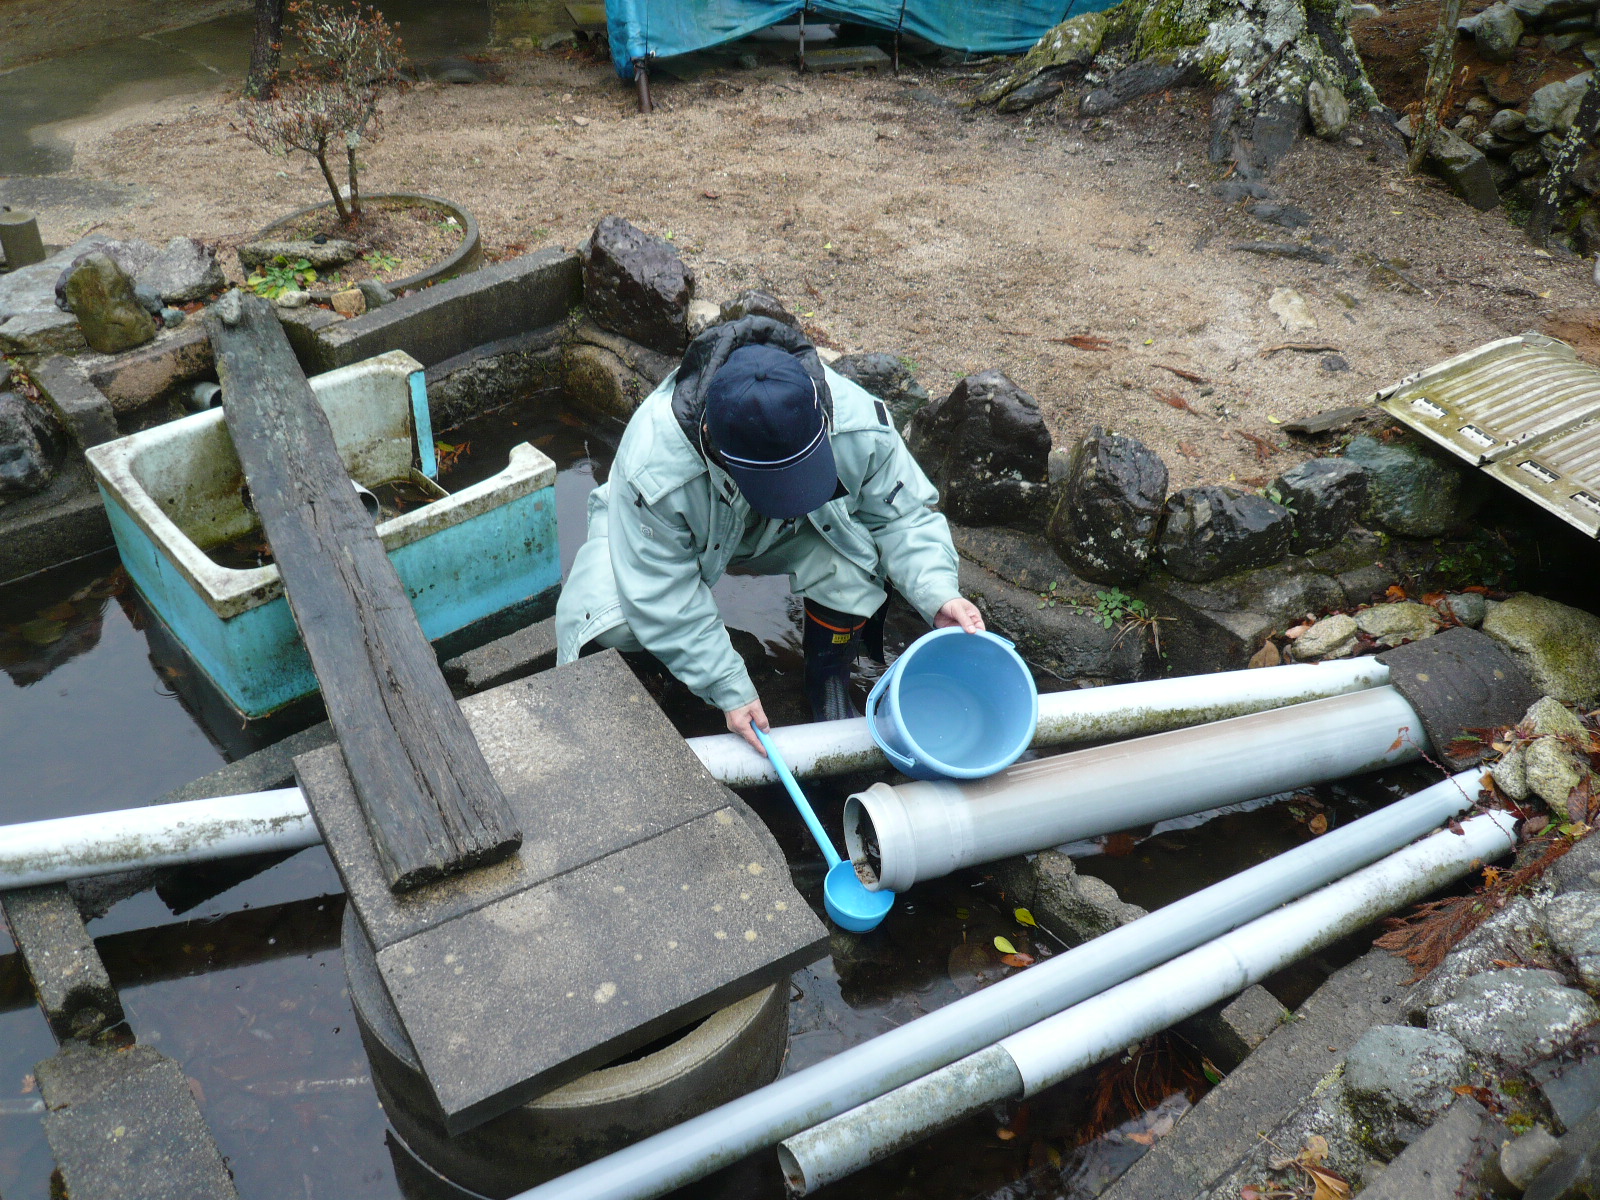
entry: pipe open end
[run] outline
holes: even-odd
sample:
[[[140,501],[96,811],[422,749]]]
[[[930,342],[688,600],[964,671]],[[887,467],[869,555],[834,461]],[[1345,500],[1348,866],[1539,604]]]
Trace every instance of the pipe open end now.
[[[875,891],[881,888],[882,863],[877,835],[867,808],[856,795],[846,799],[844,810],[844,829],[847,852],[864,887]]]
[[[805,1196],[810,1190],[803,1168],[793,1152],[786,1146],[780,1143],[777,1147],[777,1155],[788,1194],[793,1197]]]

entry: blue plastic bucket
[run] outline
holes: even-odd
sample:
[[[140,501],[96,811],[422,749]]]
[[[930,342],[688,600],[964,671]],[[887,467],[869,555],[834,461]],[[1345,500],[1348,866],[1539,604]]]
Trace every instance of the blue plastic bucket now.
[[[1038,696],[1030,671],[1009,641],[988,632],[973,634],[952,626],[930,632],[913,643],[880,678],[868,696],[867,721],[875,741],[899,770],[917,780],[982,778],[1012,764],[1032,742],[1038,719]]]

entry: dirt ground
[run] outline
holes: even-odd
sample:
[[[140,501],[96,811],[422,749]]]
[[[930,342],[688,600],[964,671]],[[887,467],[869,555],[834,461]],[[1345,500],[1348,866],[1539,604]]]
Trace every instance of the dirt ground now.
[[[1297,233],[1264,224],[1215,195],[1220,173],[1204,159],[1208,94],[1174,91],[1092,123],[1046,110],[1014,117],[961,107],[982,69],[906,70],[900,76],[798,75],[784,66],[709,74],[691,83],[657,82],[657,113],[643,118],[607,63],[580,53],[508,56],[496,64],[504,82],[462,86],[420,84],[390,104],[384,138],[367,149],[363,190],[406,189],[446,196],[475,212],[491,253],[577,245],[606,212],[673,239],[698,274],[700,295],[715,300],[761,285],[789,303],[820,343],[846,351],[887,350],[909,358],[929,392],[941,396],[965,373],[998,366],[1038,398],[1059,445],[1097,425],[1142,438],[1168,461],[1174,487],[1203,482],[1263,483],[1309,450],[1281,431],[1280,423],[1369,398],[1375,388],[1494,337],[1543,327],[1600,347],[1590,263],[1533,250],[1501,211],[1476,213],[1430,179],[1408,177],[1397,137],[1369,121],[1340,144],[1303,141],[1269,180],[1275,200],[1304,208],[1314,221]],[[149,188],[151,201],[110,216],[60,207],[42,212],[47,240],[64,241],[94,228],[158,240],[180,233],[233,243],[291,209],[326,197],[314,164],[269,157],[243,139],[227,92],[135,105],[60,132],[78,141],[73,174]],[[1311,239],[1335,256],[1333,266],[1239,252],[1237,242]],[[1317,328],[1286,333],[1266,302],[1282,286],[1303,294]],[[1105,350],[1080,350],[1058,339],[1085,333],[1107,339]],[[1336,347],[1336,351],[1269,350],[1288,342]]]

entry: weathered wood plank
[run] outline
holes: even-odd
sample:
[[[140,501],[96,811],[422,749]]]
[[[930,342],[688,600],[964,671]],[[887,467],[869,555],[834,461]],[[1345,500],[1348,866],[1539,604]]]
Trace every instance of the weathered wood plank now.
[[[349,481],[324,412],[313,396],[271,307],[261,299],[235,293],[212,307],[205,319],[215,352],[226,421],[282,578],[289,603],[322,688],[327,710],[390,887],[398,891],[509,855],[522,844],[516,821],[444,679],[400,581]]]

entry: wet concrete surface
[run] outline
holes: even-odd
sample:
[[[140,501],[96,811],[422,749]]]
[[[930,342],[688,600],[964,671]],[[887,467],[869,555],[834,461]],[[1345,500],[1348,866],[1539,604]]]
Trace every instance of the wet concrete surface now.
[[[73,144],[58,126],[173,96],[237,89],[248,66],[254,16],[246,12],[167,32],[108,41],[0,73],[0,201],[19,207],[70,204],[81,207],[120,208],[139,199],[133,190],[87,180],[54,179],[48,184],[5,176],[47,176],[66,171],[72,166]],[[382,0],[376,5],[398,28],[407,56],[416,63],[483,51],[492,33],[489,0]]]
[[[185,899],[182,879],[126,899],[90,925],[138,1040],[179,1061],[245,1199],[292,1196],[387,1200],[403,1195],[348,1000],[336,934],[344,898],[327,852],[315,846],[263,870],[242,864],[236,881],[212,874]],[[152,659],[136,598],[108,583],[115,562],[102,558],[0,593],[6,676],[0,683],[0,757],[9,775],[0,795],[0,822],[147,803],[223,760],[218,741],[173,693],[169,650]],[[832,934],[830,959],[793,976],[788,1071],[798,1070],[955,999],[975,986],[966,951],[1005,936],[1023,953],[1053,954],[1048,938],[1017,923],[1010,905],[980,869],[919,885],[871,935]],[[1021,1105],[1002,1105],[826,1190],[833,1197],[1086,1197],[1141,1152],[1150,1130],[1163,1129],[1165,1090],[1139,1095],[1147,1114],[1080,1149],[1098,1072],[1089,1072]],[[1082,868],[1111,880],[1131,902],[1153,907],[1312,837],[1309,822],[1319,811],[1336,824],[1387,798],[1391,788],[1363,787],[1259,807],[1192,828],[1168,828],[1149,840],[1086,847]],[[10,1200],[46,1200],[52,1164],[37,1110],[33,1066],[55,1050],[8,938],[0,930],[0,1192]],[[438,436],[471,446],[444,484],[457,488],[498,469],[512,440],[530,440],[556,459],[564,566],[582,539],[586,493],[604,474],[612,448],[579,427],[549,418],[547,401],[534,401]],[[776,724],[807,719],[800,693],[799,606],[783,579],[732,577],[716,593]],[[798,888],[820,914],[824,863],[782,791],[774,786],[745,794],[783,848]],[[779,1198],[783,1189],[769,1152],[681,1194]],[[720,731],[721,717],[668,678],[646,673],[643,681],[685,735]],[[806,785],[826,827],[839,828],[844,797],[869,780],[847,778]],[[891,650],[921,631],[914,614],[896,610],[889,628]],[[1285,985],[1303,994],[1337,962],[1327,954]]]

